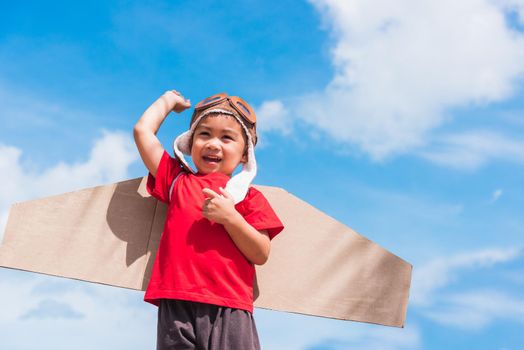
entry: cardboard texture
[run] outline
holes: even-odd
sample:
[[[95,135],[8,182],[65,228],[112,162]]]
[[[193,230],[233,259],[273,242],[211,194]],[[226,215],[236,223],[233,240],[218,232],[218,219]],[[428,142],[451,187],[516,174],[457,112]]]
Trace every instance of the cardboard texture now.
[[[403,327],[406,314],[412,266],[324,213],[280,188],[255,185],[265,195],[286,227],[272,242],[270,258],[264,266],[258,266],[255,287],[255,307],[325,317]],[[145,189],[145,177],[12,205],[0,253],[0,266],[139,290],[146,288],[160,239],[167,206],[148,195]]]

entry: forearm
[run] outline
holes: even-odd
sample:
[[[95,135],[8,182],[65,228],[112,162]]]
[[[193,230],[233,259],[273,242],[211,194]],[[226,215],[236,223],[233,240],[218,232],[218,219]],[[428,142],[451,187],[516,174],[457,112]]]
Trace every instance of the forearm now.
[[[141,157],[149,171],[154,175],[156,175],[156,168],[163,153],[163,148],[156,135],[161,125],[167,116],[173,109],[176,103],[174,96],[174,94],[166,93],[156,100],[143,114],[136,124],[133,131],[136,144]]]
[[[167,116],[173,109],[175,106],[176,102],[174,94],[166,93],[156,100],[153,104],[148,107],[136,124],[134,128],[135,132],[144,133],[149,133],[156,134],[156,133]]]
[[[270,249],[270,241],[269,237],[265,231],[259,231],[253,227],[237,212],[237,213],[226,221],[223,225],[236,245],[246,258],[254,264],[258,265],[262,265],[268,260]]]

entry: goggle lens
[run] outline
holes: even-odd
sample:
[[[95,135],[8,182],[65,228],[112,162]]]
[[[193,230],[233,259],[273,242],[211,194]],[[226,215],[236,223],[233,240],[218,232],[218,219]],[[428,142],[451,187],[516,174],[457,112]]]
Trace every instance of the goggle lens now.
[[[220,96],[213,96],[211,97],[210,97],[202,101],[200,105],[203,106],[218,100],[224,97]]]
[[[242,110],[245,114],[250,116],[251,114],[250,110],[243,104],[239,101],[237,101],[236,104],[238,107],[242,109]]]

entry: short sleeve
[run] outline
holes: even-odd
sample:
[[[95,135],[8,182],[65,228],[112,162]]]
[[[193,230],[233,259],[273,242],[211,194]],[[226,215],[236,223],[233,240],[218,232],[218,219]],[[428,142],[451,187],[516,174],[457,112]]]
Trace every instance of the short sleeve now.
[[[245,199],[237,205],[237,209],[247,222],[257,230],[268,230],[269,238],[272,239],[283,230],[284,226],[263,194],[255,188],[251,187],[248,192]]]
[[[182,169],[178,160],[172,157],[164,150],[164,152],[158,166],[155,177],[149,172],[146,189],[154,197],[162,202],[169,203],[170,192],[171,186],[174,180],[180,173]]]

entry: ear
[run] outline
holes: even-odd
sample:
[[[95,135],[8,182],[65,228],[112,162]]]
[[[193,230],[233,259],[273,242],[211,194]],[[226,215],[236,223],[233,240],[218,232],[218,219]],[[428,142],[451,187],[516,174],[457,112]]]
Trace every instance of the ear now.
[[[247,163],[248,159],[248,156],[247,149],[246,149],[242,157],[240,162],[244,164]]]

